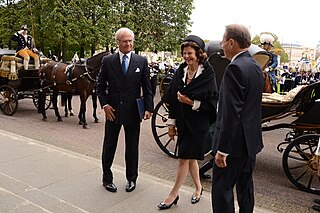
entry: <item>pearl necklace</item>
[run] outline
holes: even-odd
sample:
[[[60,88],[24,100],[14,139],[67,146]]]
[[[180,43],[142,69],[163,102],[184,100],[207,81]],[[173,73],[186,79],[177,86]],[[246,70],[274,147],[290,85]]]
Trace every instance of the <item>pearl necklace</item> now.
[[[191,71],[190,67],[187,71],[187,79],[192,80],[194,77],[197,71],[197,69],[196,69],[193,71]],[[189,76],[190,76],[189,71],[193,74],[191,76],[193,77],[189,78]]]

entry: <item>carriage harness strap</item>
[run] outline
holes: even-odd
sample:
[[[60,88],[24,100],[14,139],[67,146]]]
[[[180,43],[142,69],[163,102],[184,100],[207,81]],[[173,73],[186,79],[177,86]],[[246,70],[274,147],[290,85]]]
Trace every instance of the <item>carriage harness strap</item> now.
[[[63,72],[67,75],[67,79],[66,84],[69,85],[70,85],[77,80],[84,77],[88,77],[86,78],[93,83],[95,83],[96,80],[89,75],[95,72],[100,68],[94,70],[90,72],[88,68],[90,68],[85,61],[84,64],[79,65],[77,64],[71,64],[67,66],[65,72]],[[73,72],[76,66],[84,67],[85,69],[85,73],[80,75],[77,77],[72,78]],[[58,65],[55,65],[55,71],[57,66]]]

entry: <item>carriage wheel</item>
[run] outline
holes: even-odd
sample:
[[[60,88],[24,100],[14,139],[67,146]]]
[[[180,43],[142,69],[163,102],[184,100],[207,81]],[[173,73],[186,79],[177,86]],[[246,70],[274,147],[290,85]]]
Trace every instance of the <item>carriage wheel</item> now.
[[[34,106],[38,109],[39,105],[39,92],[37,91],[35,91],[33,97],[33,102]],[[45,103],[45,110],[49,109],[50,105],[51,107],[52,100],[51,95],[47,94],[46,96]]]
[[[172,73],[167,73],[169,74],[166,74],[164,78],[161,79],[159,86],[160,97],[162,97],[168,87],[169,86],[172,79],[173,75]]]
[[[10,116],[14,114],[16,112],[18,105],[18,97],[15,90],[10,86],[8,85],[2,85],[0,88],[0,108],[3,114]]]
[[[285,150],[282,161],[284,170],[287,176],[292,183],[301,190],[311,193],[320,195],[320,179],[317,173],[319,165],[318,160],[318,156],[315,154],[317,147],[319,141],[320,135],[312,134],[304,135],[297,138],[290,143]]]
[[[162,151],[166,153],[169,156],[173,158],[177,158],[177,147],[176,140],[174,141],[170,139],[167,133],[167,125],[166,125],[168,118],[168,109],[166,105],[161,101],[155,106],[154,112],[152,116],[151,125],[153,135],[156,142]]]

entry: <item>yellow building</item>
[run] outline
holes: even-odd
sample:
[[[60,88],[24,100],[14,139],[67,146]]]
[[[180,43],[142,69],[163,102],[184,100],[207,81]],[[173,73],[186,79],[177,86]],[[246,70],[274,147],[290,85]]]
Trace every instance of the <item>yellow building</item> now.
[[[312,48],[305,47],[299,44],[292,44],[284,43],[282,44],[281,44],[284,50],[288,55],[288,58],[290,62],[292,62],[296,63],[302,59],[303,58],[305,58],[312,61],[315,60],[315,49],[310,49]]]

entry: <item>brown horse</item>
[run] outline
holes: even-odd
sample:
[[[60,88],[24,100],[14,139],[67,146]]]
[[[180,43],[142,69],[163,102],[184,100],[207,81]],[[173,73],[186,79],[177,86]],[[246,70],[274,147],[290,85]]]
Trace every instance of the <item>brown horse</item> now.
[[[83,125],[83,128],[88,128],[85,115],[86,109],[86,102],[88,98],[93,92],[96,78],[100,70],[103,57],[110,54],[109,52],[102,52],[88,59],[85,64],[81,65],[77,64],[73,65],[71,69],[70,76],[67,76],[66,71],[68,65],[64,63],[56,62],[49,62],[44,66],[40,68],[39,73],[41,87],[40,91],[39,108],[43,116],[43,121],[47,121],[47,117],[44,108],[44,101],[47,93],[52,89],[53,95],[53,99],[52,101],[56,116],[58,121],[63,121],[58,110],[57,101],[58,94],[62,91],[70,94],[77,90],[79,94],[81,102],[80,109],[78,117],[79,119],[79,123]]]
[[[264,69],[262,73],[263,73],[264,82],[263,91],[265,93],[271,93],[276,92],[273,89],[272,85],[271,80],[268,74]]]

